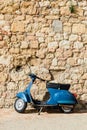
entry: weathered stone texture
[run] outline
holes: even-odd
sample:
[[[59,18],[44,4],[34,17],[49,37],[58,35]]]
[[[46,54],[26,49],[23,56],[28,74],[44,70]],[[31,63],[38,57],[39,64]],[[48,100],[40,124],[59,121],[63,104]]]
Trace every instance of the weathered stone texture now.
[[[76,92],[78,94],[78,98],[83,104],[87,103],[87,16],[87,0],[72,0],[72,4],[73,4],[75,8],[75,12],[71,13],[69,9],[70,5],[70,1],[64,0],[54,0],[56,1],[48,0],[0,0],[0,108],[5,107],[12,107],[14,102],[16,93],[19,91],[23,91],[26,86],[31,79],[27,76],[31,72],[37,74],[38,76],[47,80],[54,80],[54,82],[66,83],[70,83],[71,87],[70,91]],[[33,86],[32,95],[37,99],[42,99],[46,91],[46,85],[40,81],[38,81]]]
[[[84,33],[85,35],[86,28],[84,24],[73,24],[72,31],[73,33],[82,34]]]
[[[54,20],[52,24],[53,30],[56,32],[62,32],[62,22],[58,20]]]
[[[20,32],[24,32],[24,23],[21,21],[16,21],[15,23],[14,21],[11,27],[11,31],[14,32],[18,32],[16,31]]]

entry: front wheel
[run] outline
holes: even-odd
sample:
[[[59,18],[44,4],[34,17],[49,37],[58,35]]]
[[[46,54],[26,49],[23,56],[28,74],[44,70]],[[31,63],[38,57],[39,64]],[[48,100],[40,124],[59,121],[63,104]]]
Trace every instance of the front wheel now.
[[[16,100],[14,104],[14,107],[17,112],[22,113],[24,112],[27,106],[27,103],[23,101],[25,100],[19,98],[17,99]]]
[[[73,112],[75,105],[60,105],[59,108],[60,111],[65,113],[69,113]]]

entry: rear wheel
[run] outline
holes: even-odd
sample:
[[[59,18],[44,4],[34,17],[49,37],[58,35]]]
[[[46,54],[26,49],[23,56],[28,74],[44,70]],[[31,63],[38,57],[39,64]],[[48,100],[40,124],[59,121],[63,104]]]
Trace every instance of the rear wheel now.
[[[27,106],[27,103],[23,101],[25,100],[23,100],[19,98],[17,99],[16,100],[14,104],[14,107],[17,112],[22,113],[24,112]]]
[[[73,105],[61,105],[60,107],[59,105],[59,110],[62,112],[66,113],[70,113],[73,112],[75,106]]]

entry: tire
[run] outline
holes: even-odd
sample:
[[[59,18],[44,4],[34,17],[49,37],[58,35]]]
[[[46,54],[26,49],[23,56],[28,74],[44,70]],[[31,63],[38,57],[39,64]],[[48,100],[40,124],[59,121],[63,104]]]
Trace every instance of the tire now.
[[[27,103],[23,101],[25,100],[23,100],[19,98],[15,100],[14,106],[15,110],[19,113],[24,113],[25,110],[27,106]]]
[[[67,113],[69,113],[73,112],[75,105],[60,105],[59,108],[60,112]]]

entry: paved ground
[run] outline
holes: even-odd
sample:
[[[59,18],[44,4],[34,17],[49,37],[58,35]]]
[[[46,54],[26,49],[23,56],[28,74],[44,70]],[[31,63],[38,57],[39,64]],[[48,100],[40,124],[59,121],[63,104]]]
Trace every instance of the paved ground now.
[[[58,112],[56,112],[54,113],[53,111],[48,113],[46,112],[42,112],[40,116],[39,117],[35,110],[30,112],[28,111],[24,114],[20,114],[14,111],[15,110],[3,109],[5,110],[0,109],[0,130],[87,130],[87,112],[78,112],[78,113],[76,112],[72,114],[62,114]]]

